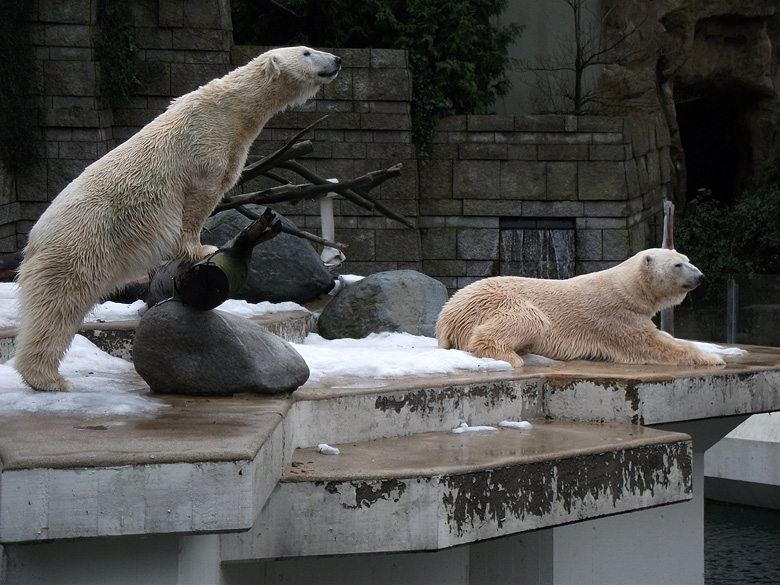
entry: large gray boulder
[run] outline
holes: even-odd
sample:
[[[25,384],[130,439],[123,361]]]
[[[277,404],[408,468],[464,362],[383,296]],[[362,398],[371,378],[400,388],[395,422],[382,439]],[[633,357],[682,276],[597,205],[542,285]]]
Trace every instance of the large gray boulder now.
[[[285,233],[281,233],[267,241],[259,244],[254,248],[248,280],[236,297],[254,303],[263,301],[278,302],[291,301],[299,303],[306,303],[331,290],[335,281],[312,246],[305,240]],[[235,211],[226,211],[213,216],[207,220],[201,238],[201,243],[220,246],[232,238],[251,221],[244,216]],[[282,224],[295,229],[294,223],[282,216]],[[256,206],[257,213],[262,213],[264,207]]]
[[[435,336],[435,324],[442,307],[448,299],[446,287],[438,281],[421,273],[409,269],[376,273],[346,287],[323,310],[318,321],[319,334],[326,339],[347,338],[362,338],[372,333],[385,332],[403,332],[431,337]]]
[[[307,381],[309,374],[308,367],[302,357],[283,339],[266,331],[261,327],[248,319],[219,311],[198,311],[185,306],[177,301],[169,301],[157,305],[147,311],[141,319],[133,342],[133,361],[137,371],[154,392],[195,395],[226,396],[247,392],[266,394],[291,392]]]

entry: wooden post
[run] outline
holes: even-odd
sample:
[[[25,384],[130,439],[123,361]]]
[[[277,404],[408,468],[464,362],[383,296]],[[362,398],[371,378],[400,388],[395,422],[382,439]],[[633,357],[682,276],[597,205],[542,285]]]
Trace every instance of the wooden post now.
[[[664,212],[663,237],[662,242],[662,248],[672,250],[674,250],[673,229],[674,211],[675,205],[669,201],[665,201],[663,206]],[[674,306],[661,310],[660,323],[660,328],[674,337]]]

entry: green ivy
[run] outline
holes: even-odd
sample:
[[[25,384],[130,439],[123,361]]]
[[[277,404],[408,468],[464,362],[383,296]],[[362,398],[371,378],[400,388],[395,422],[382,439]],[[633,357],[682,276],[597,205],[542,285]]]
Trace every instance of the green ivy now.
[[[505,72],[512,64],[506,49],[520,35],[521,27],[517,24],[498,26],[493,22],[506,6],[507,0],[367,0],[357,3],[352,0],[282,0],[268,1],[232,0],[234,39],[237,44],[283,45],[300,44],[339,48],[350,47],[407,49],[413,78],[412,122],[414,139],[423,157],[427,156],[437,119],[454,114],[486,114],[498,96],[505,95],[511,86]]]
[[[126,1],[122,0],[101,0],[99,6],[98,20],[100,27],[100,32],[94,40],[96,56],[100,64],[102,94],[106,96],[113,105],[128,101],[140,84],[135,67],[135,56],[138,50],[138,43],[135,37],[131,23],[125,12]]]
[[[0,158],[7,169],[13,173],[23,170],[37,159],[39,153],[35,143],[38,114],[37,102],[33,97],[32,79],[35,69],[34,49],[29,37],[30,30],[29,24],[34,3],[30,0],[0,1],[0,81]]]

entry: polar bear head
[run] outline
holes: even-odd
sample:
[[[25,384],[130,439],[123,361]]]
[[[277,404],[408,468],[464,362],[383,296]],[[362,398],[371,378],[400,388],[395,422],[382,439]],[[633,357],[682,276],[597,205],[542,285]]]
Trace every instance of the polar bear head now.
[[[341,68],[341,58],[326,52],[319,51],[303,46],[272,49],[261,55],[256,59],[262,62],[271,80],[278,80],[288,87],[295,87],[298,93],[297,99],[290,105],[297,105],[303,103],[312,97],[322,85],[329,83],[337,76]]]
[[[685,297],[687,293],[700,285],[704,277],[701,271],[691,263],[686,256],[673,250],[656,248],[642,251],[634,257],[641,274],[640,280],[643,290],[658,310],[680,304]]]

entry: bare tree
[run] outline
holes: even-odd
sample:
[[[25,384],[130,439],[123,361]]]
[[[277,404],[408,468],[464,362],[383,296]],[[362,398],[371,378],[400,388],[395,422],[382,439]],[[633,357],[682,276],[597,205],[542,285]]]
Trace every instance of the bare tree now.
[[[532,62],[522,61],[521,71],[532,73],[536,93],[534,97],[534,110],[540,113],[568,114],[581,115],[597,110],[615,109],[620,97],[615,94],[614,88],[605,90],[598,81],[606,67],[625,66],[632,62],[648,58],[653,51],[646,44],[643,48],[640,37],[646,17],[636,24],[629,22],[619,25],[611,19],[613,8],[608,6],[601,15],[595,11],[603,5],[597,0],[561,0],[568,8],[571,15],[571,26],[569,33],[558,37],[557,49],[549,56]],[[624,88],[629,93],[631,88]]]

